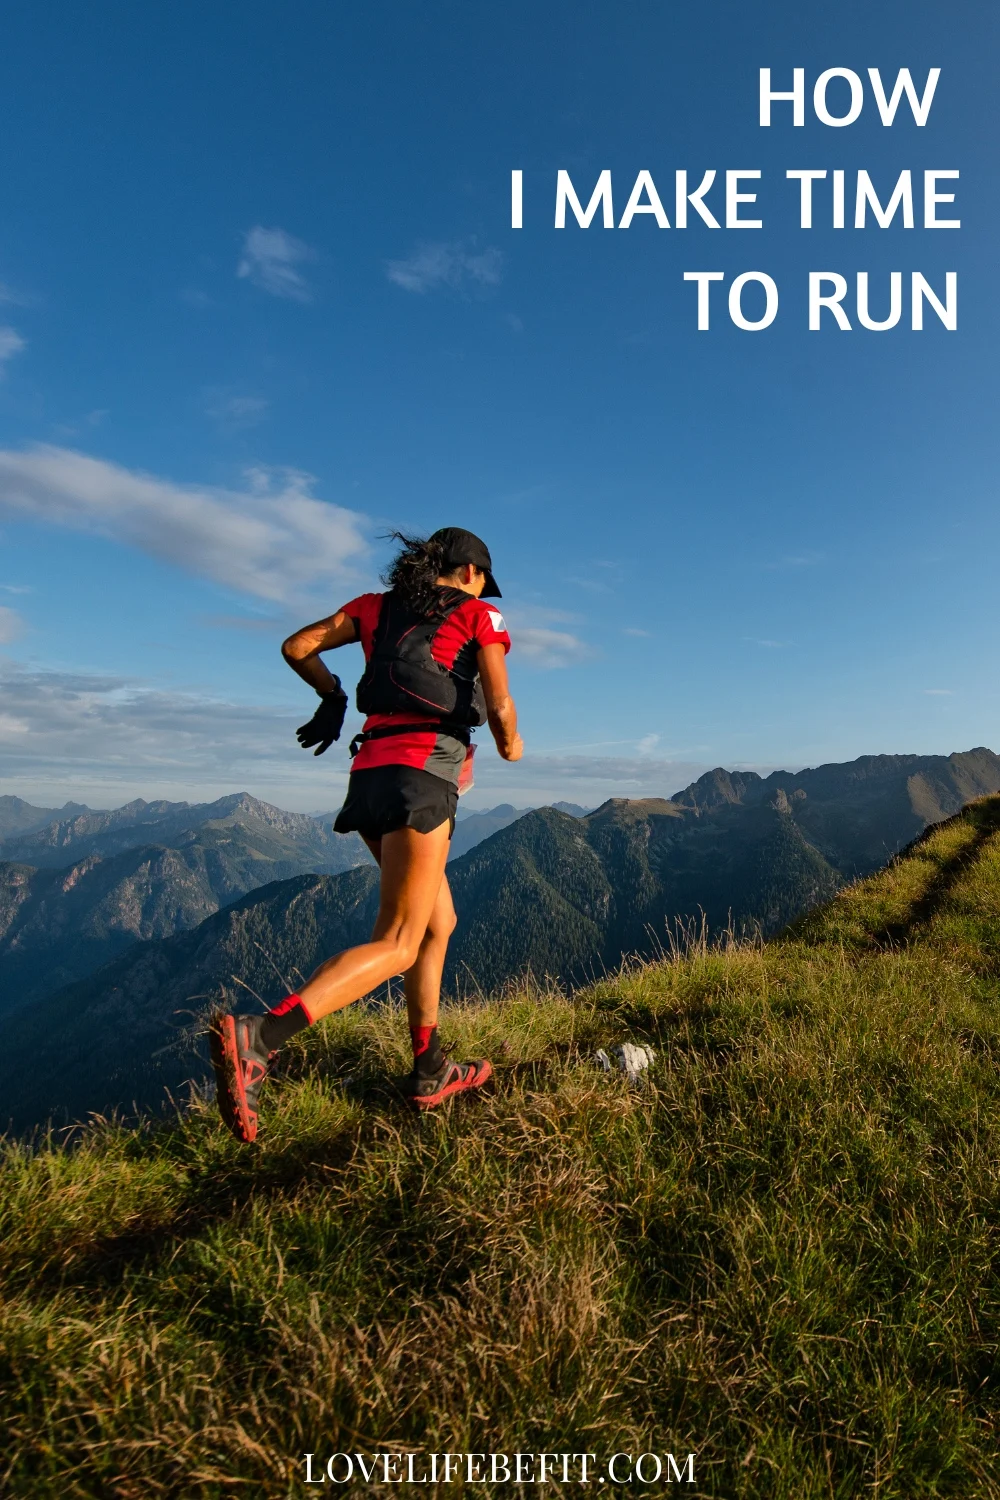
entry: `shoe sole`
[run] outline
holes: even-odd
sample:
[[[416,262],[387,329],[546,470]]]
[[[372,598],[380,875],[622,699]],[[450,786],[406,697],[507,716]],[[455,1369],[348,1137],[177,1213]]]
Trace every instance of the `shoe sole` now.
[[[492,1074],[492,1066],[488,1060],[482,1060],[471,1078],[464,1080],[457,1080],[445,1086],[437,1094],[421,1096],[412,1096],[412,1102],[419,1109],[435,1108],[452,1095],[480,1086],[487,1081]]]
[[[210,1052],[216,1078],[218,1107],[223,1122],[235,1137],[243,1143],[252,1144],[257,1135],[257,1115],[248,1109],[242,1083],[234,1016],[226,1015],[210,1030]]]

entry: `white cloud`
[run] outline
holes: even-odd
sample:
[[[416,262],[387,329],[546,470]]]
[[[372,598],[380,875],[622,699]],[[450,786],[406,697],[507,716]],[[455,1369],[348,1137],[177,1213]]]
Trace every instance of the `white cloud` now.
[[[13,609],[7,606],[0,606],[0,644],[7,644],[18,638],[22,633],[24,626],[21,616]]]
[[[662,788],[669,785],[678,790],[703,773],[709,767],[698,763],[623,756],[619,757],[535,755],[526,754],[521,763],[530,769],[546,768],[563,776],[591,781],[618,784],[629,787]],[[619,794],[634,796],[639,794],[634,790]]]
[[[0,282],[0,304],[24,307],[30,307],[35,305],[36,300],[34,296],[19,291],[6,282]]]
[[[15,329],[7,325],[2,325],[0,329],[0,369],[12,358],[26,347],[26,342]]]
[[[546,669],[566,667],[590,660],[593,655],[591,648],[572,633],[541,627],[511,627],[510,632],[514,651],[535,667]]]
[[[45,805],[59,805],[69,797],[103,806],[117,805],[133,796],[207,799],[245,788],[266,800],[305,810],[339,805],[350,766],[345,746],[360,722],[352,712],[341,739],[320,761],[298,749],[293,730],[312,710],[306,690],[300,708],[251,704],[159,687],[117,676],[29,669],[0,658],[0,787]],[[476,802],[485,807],[499,801],[539,805],[563,798],[593,807],[610,797],[670,796],[710,768],[710,763],[631,756],[529,753],[514,766],[499,760],[483,730],[476,768]],[[773,766],[740,766],[767,774]]]
[[[326,587],[356,582],[354,566],[367,552],[364,516],[310,495],[311,477],[294,470],[253,470],[246,490],[179,485],[64,448],[42,445],[27,450],[0,450],[0,516],[100,534],[245,594],[276,603],[303,603],[310,596],[321,597]]]
[[[530,745],[521,761],[509,766],[493,755],[487,744],[476,756],[476,804],[483,807],[502,801],[520,805],[566,800],[593,807],[610,798],[672,797],[720,762],[716,760],[700,762],[644,756],[601,756],[581,754],[532,753]],[[728,762],[730,770],[755,771],[763,777],[778,768],[771,764]]]
[[[491,755],[487,746],[476,757],[477,800],[484,806],[491,805],[493,800],[537,804],[564,799],[592,807],[612,797],[668,797],[687,786],[711,767],[706,763],[654,759],[650,757],[532,754],[529,747],[522,760],[511,767]]]
[[[117,676],[21,668],[0,658],[0,777],[3,783],[47,784],[57,796],[61,790],[83,784],[106,787],[105,796],[117,802],[128,790],[148,796],[169,788],[238,790],[249,783],[304,789],[313,798],[336,798],[348,771],[347,753],[339,744],[318,764],[298,750],[293,731],[313,711],[306,691],[300,709],[232,702],[193,693],[156,688]]]
[[[473,242],[422,243],[408,259],[385,262],[388,279],[406,290],[421,294],[440,288],[460,289],[470,283],[490,287],[498,285],[502,279],[503,257],[501,251],[488,247],[477,251]]]
[[[924,695],[937,696],[954,696],[954,690],[939,689],[927,689],[922,691],[926,694]]]
[[[659,743],[660,738],[659,734],[651,733],[645,736],[638,741],[636,747],[639,754],[643,756],[650,755]]]
[[[301,263],[316,259],[316,253],[312,248],[280,228],[269,229],[259,225],[246,232],[242,255],[237,267],[237,277],[248,279],[255,285],[274,296],[302,302],[310,302],[312,294],[308,283],[298,267]]]
[[[535,668],[544,669],[562,668],[592,659],[596,653],[572,631],[551,627],[576,624],[581,618],[578,614],[561,609],[528,604],[511,604],[504,610],[516,659],[524,661]]]
[[[650,637],[651,632],[643,629],[630,627],[623,627],[622,633],[635,637]]]

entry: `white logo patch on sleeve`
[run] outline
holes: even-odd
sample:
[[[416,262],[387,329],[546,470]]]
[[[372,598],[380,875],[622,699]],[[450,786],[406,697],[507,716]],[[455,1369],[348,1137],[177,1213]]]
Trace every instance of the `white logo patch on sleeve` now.
[[[498,633],[506,633],[506,627],[504,619],[501,613],[493,609],[489,609],[488,612],[493,629]]]

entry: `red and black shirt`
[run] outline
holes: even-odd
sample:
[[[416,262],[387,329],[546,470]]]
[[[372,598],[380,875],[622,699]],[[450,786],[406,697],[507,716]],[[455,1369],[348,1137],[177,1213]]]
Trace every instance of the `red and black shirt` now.
[[[457,784],[466,754],[466,746],[427,723],[427,715],[395,713],[368,715],[363,730],[412,722],[415,731],[364,741],[352,763],[352,771],[391,765],[403,765],[424,770]],[[476,657],[480,647],[500,643],[508,653],[511,643],[503,616],[490,602],[471,596],[446,617],[431,640],[432,658],[448,670],[454,669],[471,678],[477,674]],[[370,658],[384,594],[367,593],[342,606],[341,612],[353,620],[356,638],[362,643],[366,661]]]

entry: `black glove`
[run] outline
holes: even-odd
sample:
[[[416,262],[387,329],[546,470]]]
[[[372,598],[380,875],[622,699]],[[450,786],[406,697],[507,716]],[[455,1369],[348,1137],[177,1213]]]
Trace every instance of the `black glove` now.
[[[316,744],[315,756],[323,754],[335,740],[339,739],[345,718],[348,701],[346,693],[342,689],[339,678],[334,677],[336,688],[321,695],[321,703],[311,720],[297,729],[296,734],[300,745],[304,750]]]

